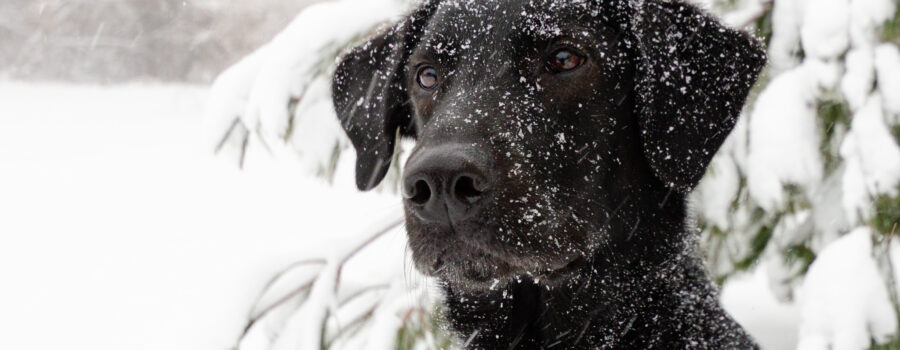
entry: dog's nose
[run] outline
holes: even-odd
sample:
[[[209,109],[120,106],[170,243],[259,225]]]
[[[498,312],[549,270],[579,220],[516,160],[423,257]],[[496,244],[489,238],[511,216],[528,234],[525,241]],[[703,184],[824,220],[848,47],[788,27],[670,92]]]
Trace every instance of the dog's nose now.
[[[427,222],[443,224],[456,224],[480,212],[483,206],[483,200],[490,189],[487,167],[482,156],[473,149],[454,145],[423,149],[411,157],[407,165],[402,184],[404,198],[409,208],[421,219]]]

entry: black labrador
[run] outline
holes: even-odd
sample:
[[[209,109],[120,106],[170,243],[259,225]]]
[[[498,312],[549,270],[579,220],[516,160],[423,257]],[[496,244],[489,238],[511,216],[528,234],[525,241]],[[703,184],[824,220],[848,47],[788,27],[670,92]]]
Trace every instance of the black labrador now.
[[[345,55],[335,74],[333,95],[337,113],[357,152],[357,185],[367,191],[380,183],[393,159],[396,137],[416,138],[402,181],[409,244],[418,270],[439,279],[446,295],[446,316],[453,331],[468,349],[744,349],[757,347],[745,331],[722,310],[697,249],[697,230],[686,225],[686,198],[731,130],[766,59],[760,45],[749,36],[727,28],[697,8],[680,0],[427,0],[403,20]]]

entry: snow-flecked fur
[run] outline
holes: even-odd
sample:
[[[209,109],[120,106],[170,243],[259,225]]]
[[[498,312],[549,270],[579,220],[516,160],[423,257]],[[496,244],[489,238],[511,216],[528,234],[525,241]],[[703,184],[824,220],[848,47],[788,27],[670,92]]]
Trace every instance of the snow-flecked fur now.
[[[714,289],[696,252],[696,231],[687,226],[685,196],[695,187],[711,159],[729,133],[766,59],[758,44],[748,36],[726,28],[702,11],[681,1],[539,1],[505,0],[481,2],[445,0],[427,1],[404,20],[346,55],[335,73],[334,100],[339,119],[357,151],[357,186],[366,191],[379,183],[392,162],[396,134],[418,139],[409,159],[449,143],[477,147],[492,160],[485,210],[471,219],[445,227],[421,220],[407,203],[407,229],[417,269],[440,279],[446,293],[447,319],[463,344],[471,349],[604,348],[645,349],[755,349],[754,341],[719,307]],[[542,52],[561,46],[585,51],[586,64],[563,75],[544,72]],[[433,64],[441,75],[441,88],[427,94],[416,86],[416,72],[422,64]]]

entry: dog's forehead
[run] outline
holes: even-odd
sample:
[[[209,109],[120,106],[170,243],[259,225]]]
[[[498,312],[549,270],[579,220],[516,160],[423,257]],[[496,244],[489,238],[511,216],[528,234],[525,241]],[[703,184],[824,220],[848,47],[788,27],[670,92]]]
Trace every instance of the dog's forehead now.
[[[594,1],[583,0],[446,0],[441,2],[426,28],[423,44],[433,48],[466,49],[466,42],[479,41],[483,44],[503,45],[513,42],[547,40],[561,35],[566,28],[574,24],[588,26],[598,18],[598,7]]]

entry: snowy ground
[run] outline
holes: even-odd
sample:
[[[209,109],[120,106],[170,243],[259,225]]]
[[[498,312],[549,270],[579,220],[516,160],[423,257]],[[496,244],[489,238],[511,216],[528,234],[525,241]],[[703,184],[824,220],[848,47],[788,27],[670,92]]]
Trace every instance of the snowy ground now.
[[[253,299],[270,276],[293,261],[326,255],[335,246],[397,211],[400,201],[389,195],[357,194],[352,186],[331,187],[304,176],[289,164],[259,162],[243,173],[213,161],[201,145],[200,118],[206,93],[204,88],[177,86],[123,86],[108,88],[0,83],[0,349],[150,349],[185,350],[224,349],[233,345]],[[723,298],[729,309],[770,349],[793,349],[796,319],[794,309],[777,304],[765,285],[765,276],[748,276],[726,287]],[[403,233],[395,232],[385,238],[379,254],[396,260],[370,260],[355,270],[361,275],[404,273]]]
[[[134,86],[103,88],[1,83],[0,88],[0,315],[0,349],[223,349],[234,342],[253,298],[271,275],[295,260],[322,255],[331,242],[364,229],[373,220],[400,207],[392,197],[330,188],[308,178],[292,175],[291,168],[272,165],[243,173],[212,161],[200,145],[200,121],[206,90],[192,87]],[[392,256],[402,256],[403,236],[386,237],[399,252]]]

